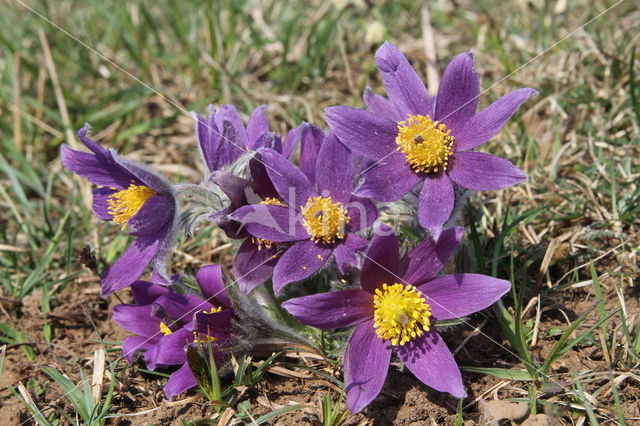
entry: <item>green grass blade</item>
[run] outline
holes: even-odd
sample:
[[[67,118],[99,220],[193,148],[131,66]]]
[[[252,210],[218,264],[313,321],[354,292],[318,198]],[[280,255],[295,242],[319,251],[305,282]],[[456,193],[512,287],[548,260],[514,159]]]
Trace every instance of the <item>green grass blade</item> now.
[[[531,375],[529,371],[525,370],[511,370],[499,368],[485,368],[465,366],[461,366],[460,369],[466,371],[475,373],[492,375],[493,376],[504,379],[520,381],[531,381],[535,380],[535,377]]]

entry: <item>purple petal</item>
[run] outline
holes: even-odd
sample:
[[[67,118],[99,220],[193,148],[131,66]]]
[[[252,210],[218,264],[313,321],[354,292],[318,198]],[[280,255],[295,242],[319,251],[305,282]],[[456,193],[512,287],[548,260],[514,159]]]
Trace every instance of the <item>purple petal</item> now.
[[[367,251],[365,257],[361,272],[360,281],[363,290],[373,294],[378,287],[385,283],[390,285],[399,281],[401,278],[396,275],[399,268],[399,242],[397,237],[390,227],[381,223],[379,227],[379,232],[374,235]]]
[[[61,154],[62,162],[65,168],[87,179],[95,185],[110,187],[115,187],[119,189],[123,189],[128,187],[132,180],[137,180],[130,172],[117,164],[111,157],[108,151],[100,148],[104,153],[100,156],[86,152],[78,151],[71,149],[65,145],[61,145]]]
[[[174,398],[174,397],[196,386],[197,385],[197,381],[186,361],[183,366],[172,374],[164,387],[165,394],[171,402]]]
[[[407,283],[417,286],[432,278],[448,263],[464,233],[464,228],[460,227],[454,227],[443,231],[440,236],[436,244],[432,238],[425,239],[407,253],[402,262],[399,275],[403,277]]]
[[[209,220],[213,222],[231,239],[243,239],[248,236],[248,232],[243,228],[241,224],[231,218],[230,214],[236,210],[231,206],[229,206],[209,216]]]
[[[186,359],[186,352],[185,347],[194,341],[194,333],[186,328],[182,328],[168,335],[163,335],[160,339],[158,345],[158,353],[156,359],[156,363],[159,365],[166,365],[164,366],[175,365],[185,363]]]
[[[433,316],[436,320],[443,320],[462,317],[479,311],[491,305],[498,300],[512,288],[510,282],[479,274],[455,274],[437,278],[418,287],[427,297],[427,301],[431,307]]]
[[[223,278],[222,270],[220,265],[209,265],[200,268],[196,274],[196,279],[200,287],[203,297],[208,301],[218,307],[228,308],[232,306],[227,294]]]
[[[250,205],[242,207],[235,211],[232,217],[243,224],[251,235],[272,242],[283,242],[303,240],[309,237],[301,222],[299,217],[292,208],[275,205]]]
[[[157,344],[157,339],[150,339],[145,336],[131,336],[133,337],[128,337],[123,340],[122,347],[123,354],[129,364],[132,364],[135,354],[139,351],[145,352],[149,350]]]
[[[146,367],[150,370],[155,370],[157,367],[156,359],[158,354],[158,344],[159,338],[154,338],[146,342],[144,346],[146,349],[144,353],[144,360]]]
[[[261,135],[252,147],[253,150],[257,150],[263,148],[269,148],[274,150],[279,153],[283,152],[282,151],[282,142],[279,134],[272,132],[268,132]]]
[[[235,106],[231,105],[221,105],[219,110],[215,117],[216,122],[218,129],[223,129],[223,139],[220,144],[225,144],[224,138],[227,125],[223,123],[228,122],[235,135],[233,140],[227,140],[226,142],[231,144],[238,150],[242,152],[247,147],[249,147],[249,140],[241,118]]]
[[[112,194],[118,191],[107,187],[101,187],[99,188],[93,189],[93,196],[92,209],[94,213],[100,220],[107,221],[113,221],[113,215],[109,212],[108,207],[108,200]]]
[[[139,280],[131,284],[132,295],[135,302],[140,305],[148,305],[153,303],[156,299],[169,293],[169,288],[162,285],[157,285],[147,281]]]
[[[310,197],[317,195],[313,189],[311,182],[307,178],[302,171],[294,166],[283,156],[272,150],[266,150],[262,153],[262,157],[269,176],[274,186],[282,199],[286,201],[289,205],[297,209],[302,205],[304,205]]]
[[[324,197],[324,190],[336,201],[345,204],[350,200],[354,182],[355,172],[353,157],[351,153],[332,133],[328,133],[319,151],[315,173],[315,182],[318,189]]]
[[[216,338],[218,343],[226,341],[230,336],[230,330],[232,315],[232,311],[228,309],[225,309],[221,311],[212,313],[196,313],[194,321],[195,321],[195,328],[199,333]]]
[[[158,193],[169,194],[173,194],[173,187],[163,175],[147,166],[143,164],[126,159],[120,156],[112,149],[110,152],[114,160],[121,166],[130,172],[141,184],[146,186]]]
[[[150,305],[140,306],[123,304],[125,305],[116,305],[113,310],[113,319],[118,325],[127,330],[138,335],[149,337],[156,336],[154,335],[160,331],[159,325],[161,321],[156,317],[152,315],[152,306]]]
[[[261,105],[254,110],[251,114],[248,120],[246,128],[246,132],[248,137],[249,145],[252,149],[255,149],[260,137],[264,134],[269,132],[269,128],[267,119],[265,115],[266,105]]]
[[[345,290],[322,293],[291,299],[281,304],[290,314],[303,323],[317,328],[326,329],[346,328],[370,320],[373,316],[373,296],[359,289],[349,289]]]
[[[376,336],[373,325],[373,319],[357,325],[348,343],[344,358],[343,368],[345,379],[345,391],[347,395],[347,406],[352,413],[357,413],[372,401],[380,392],[384,384],[387,374],[391,355],[391,351],[386,342]]]
[[[450,217],[455,203],[455,196],[453,184],[445,172],[429,174],[424,181],[419,197],[418,214],[420,225],[430,231],[436,241],[438,239],[443,225]]]
[[[420,176],[412,170],[406,161],[404,155],[398,152],[393,152],[381,161],[376,163],[374,167],[368,167],[364,173],[364,181],[356,191],[357,196],[367,197],[381,201],[394,201],[400,199],[414,188],[420,181]]]
[[[262,199],[269,198],[280,198],[280,197],[271,180],[267,172],[265,163],[263,162],[261,152],[257,152],[249,162],[249,166],[252,180],[256,192]],[[259,201],[250,201],[251,205],[256,203]]]
[[[375,160],[383,158],[396,149],[395,139],[398,132],[397,123],[389,119],[377,115],[367,111],[344,106],[334,106],[326,109],[326,120],[333,132],[354,154],[361,155],[366,158]]]
[[[274,270],[273,281],[273,288],[278,295],[286,285],[292,282],[299,281],[310,276],[321,268],[326,263],[332,252],[332,247],[327,245],[317,244],[311,240],[307,240],[296,243],[285,252],[278,262]]]
[[[298,127],[298,130],[300,142],[300,169],[307,177],[311,182],[315,182],[316,168],[316,164],[318,160],[318,154],[325,138],[324,132],[319,128],[310,124],[304,123]]]
[[[476,112],[479,96],[479,91],[480,85],[479,76],[473,69],[473,57],[471,53],[463,53],[456,56],[448,65],[443,75],[436,100],[435,111],[435,119],[446,124],[451,129],[454,136],[460,134],[465,127],[471,120]]]
[[[300,132],[299,127],[307,124],[305,122],[299,126],[295,128],[289,130],[286,135],[283,145],[282,155],[289,159],[294,152],[297,146],[300,141]]]
[[[102,278],[102,298],[115,291],[129,286],[141,275],[158,252],[162,239],[157,236],[146,236],[144,237],[138,237],[120,257],[107,269]]]
[[[433,105],[428,95],[427,89],[421,79],[405,57],[396,46],[386,41],[377,51],[375,55],[377,64],[382,76],[382,80],[386,91],[389,97],[404,118],[408,114],[433,115]]]
[[[155,194],[148,199],[137,213],[127,221],[127,231],[130,235],[137,236],[154,235],[160,238],[163,233],[168,233],[170,229],[169,224],[173,222],[177,209],[177,204],[175,199],[170,194]]]
[[[220,167],[234,163],[241,155],[245,153],[245,140],[243,140],[243,135],[244,129],[239,130],[229,121],[225,120],[219,125],[222,130],[222,135],[216,153],[217,162]]]
[[[399,357],[409,370],[421,381],[430,387],[441,392],[446,392],[458,398],[464,398],[466,395],[460,371],[451,352],[436,331],[431,331],[426,333],[422,336],[403,346],[397,352]]]
[[[254,183],[249,180],[235,176],[223,171],[213,171],[209,179],[217,185],[227,195],[233,207],[238,207],[247,203],[247,191],[255,190]]]
[[[349,229],[352,231],[358,231],[362,229],[367,228],[373,224],[378,216],[376,205],[368,199],[353,196],[347,206],[349,221]]]
[[[188,323],[192,321],[194,315],[199,312],[205,312],[209,311],[214,307],[212,303],[201,298],[201,297],[189,294],[170,293],[157,299],[153,305],[156,315],[167,317],[165,321],[169,327],[174,323]]]
[[[465,188],[479,191],[484,190],[498,190],[521,182],[526,179],[526,175],[509,161],[503,158],[484,153],[476,152],[458,152],[454,154],[452,167],[448,172],[451,179],[457,184]]]
[[[456,136],[455,141],[454,150],[459,151],[463,151],[472,149],[484,143],[493,137],[513,115],[518,108],[533,94],[537,94],[536,90],[529,88],[524,88],[513,91],[509,94],[502,97],[475,115],[460,133]]]
[[[276,250],[262,247],[260,250],[249,238],[243,242],[238,251],[234,260],[233,267],[233,273],[237,280],[241,291],[246,294],[267,280],[272,276],[275,265],[277,261]]]
[[[368,85],[364,92],[363,99],[367,110],[375,114],[392,120],[397,122],[403,120],[404,118],[398,111],[393,103],[385,97],[375,94]]]
[[[367,240],[353,233],[349,233],[343,241],[336,245],[334,252],[335,256],[335,260],[339,271],[341,274],[345,274],[349,271],[349,267],[355,267],[358,263],[358,258],[357,254],[364,251],[368,244]]]
[[[222,167],[216,155],[221,137],[221,132],[218,128],[215,122],[215,109],[210,106],[210,113],[206,119],[197,113],[191,113],[196,122],[196,133],[198,141],[198,144],[202,157],[210,172],[212,172]]]

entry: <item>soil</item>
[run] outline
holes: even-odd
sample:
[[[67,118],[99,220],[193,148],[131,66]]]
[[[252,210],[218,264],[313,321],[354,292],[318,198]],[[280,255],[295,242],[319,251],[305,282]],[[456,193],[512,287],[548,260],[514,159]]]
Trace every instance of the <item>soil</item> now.
[[[0,381],[0,417],[4,424],[36,424],[27,410],[7,388],[24,384],[36,405],[46,414],[59,408],[73,414],[73,407],[60,389],[40,368],[46,365],[53,366],[66,374],[77,384],[80,380],[78,365],[91,377],[94,351],[104,347],[110,362],[120,358],[119,343],[128,334],[109,319],[113,306],[124,302],[115,297],[105,300],[100,297],[98,282],[75,284],[77,288],[68,289],[51,301],[51,311],[47,316],[40,311],[41,294],[36,292],[20,301],[2,298],[2,321],[26,334],[26,344],[7,346]],[[167,401],[162,391],[162,379],[141,371],[142,365],[132,368],[120,361],[116,364],[118,381],[111,412],[119,415],[109,422],[120,425],[180,424],[184,421],[212,418],[223,424],[251,424],[249,415],[231,416],[232,412],[217,413],[215,407],[194,390],[172,402]],[[416,380],[409,372],[392,367],[381,395],[361,413],[349,416],[345,425],[436,425],[454,423],[458,404],[456,399],[430,389]],[[254,419],[286,405],[305,404],[304,408],[272,420],[270,424],[321,424],[321,397],[328,394],[335,401],[340,397],[334,385],[317,377],[302,379],[268,373],[261,384],[243,393],[240,406]],[[523,365],[506,342],[502,340],[493,314],[485,311],[470,318],[468,324],[441,331],[461,366],[493,367],[522,370]],[[573,389],[565,383],[576,375],[591,371],[602,373],[582,382],[585,392],[592,394],[609,383],[607,358],[598,345],[585,342],[576,346],[552,366],[550,382],[557,384],[556,389],[549,388],[544,397],[550,400]],[[463,401],[465,424],[499,424],[486,408],[487,401],[515,398],[526,403],[528,383],[505,380],[482,374],[463,372],[468,397]],[[541,313],[538,342],[531,350],[537,360],[544,360],[557,340],[554,330],[567,328],[567,324],[593,305],[592,286],[564,290],[551,298],[555,304],[546,306]],[[546,404],[547,412],[517,420],[499,420],[501,424],[572,424],[567,407],[559,404]],[[627,418],[640,418],[640,385],[631,375],[618,383],[622,407]],[[620,277],[614,275],[601,279],[608,313],[619,308],[619,299],[615,289]],[[637,288],[633,283],[623,289],[628,318],[640,316],[640,300]],[[605,390],[598,399],[602,413],[612,412],[613,395]],[[599,274],[621,265],[620,259],[613,258],[599,264]],[[42,328],[48,323],[51,327],[51,339],[47,343]],[[35,359],[30,360],[23,348],[27,345],[35,350]],[[597,323],[597,309],[593,309],[587,324]],[[105,391],[111,380],[106,373],[103,387]],[[332,373],[332,366],[325,365],[325,371]],[[535,318],[535,307],[529,317]],[[613,320],[613,328],[620,324]]]

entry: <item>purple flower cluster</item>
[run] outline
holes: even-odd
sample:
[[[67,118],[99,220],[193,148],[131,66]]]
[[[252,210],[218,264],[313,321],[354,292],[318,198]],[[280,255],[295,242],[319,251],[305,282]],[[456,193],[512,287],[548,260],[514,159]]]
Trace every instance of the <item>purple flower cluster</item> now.
[[[234,105],[211,108],[207,118],[194,113],[198,143],[207,177],[198,190],[205,200],[223,195],[226,203],[208,208],[209,220],[219,226],[228,238],[239,241],[232,268],[236,280],[228,284],[249,298],[266,282],[280,299],[273,299],[302,323],[320,329],[338,329],[355,326],[344,356],[345,389],[349,410],[358,412],[371,402],[382,389],[393,353],[424,384],[459,398],[466,396],[462,378],[453,356],[436,330],[439,321],[464,317],[490,306],[510,290],[510,282],[478,274],[437,275],[453,255],[464,233],[461,227],[444,227],[455,220],[455,208],[465,190],[497,190],[523,181],[526,175],[505,159],[474,150],[495,135],[534,90],[517,89],[477,113],[480,85],[471,53],[458,54],[445,70],[438,93],[432,96],[400,50],[387,42],[376,52],[376,60],[388,98],[375,94],[367,87],[364,97],[365,110],[340,105],[326,109],[327,132],[306,122],[291,130],[284,139],[269,130],[264,105],[252,111],[245,126]],[[221,266],[205,266],[196,273],[197,291],[169,277],[166,265],[182,221],[191,211],[178,208],[182,189],[147,167],[125,159],[87,138],[88,125],[78,133],[90,153],[62,147],[63,165],[98,186],[93,191],[93,211],[99,219],[117,223],[136,240],[102,275],[103,296],[130,286],[135,303],[116,306],[113,320],[136,335],[123,341],[123,354],[130,363],[140,351],[149,370],[178,366],[164,388],[169,399],[197,385],[187,359],[186,348],[201,344],[213,351],[216,362],[225,362],[222,349],[230,344],[234,322],[243,323],[226,292]],[[420,227],[411,231],[423,240],[404,250],[394,229],[380,222],[397,220],[384,207],[401,199],[414,205]],[[348,286],[321,293],[310,283],[321,269],[329,284],[338,280]],[[288,299],[287,287],[294,283],[307,295]],[[153,268],[152,282],[138,280],[150,264]]]
[[[195,276],[202,296],[176,293],[173,288],[144,281],[136,281],[131,286],[134,303],[115,306],[113,318],[117,324],[136,335],[125,339],[122,346],[125,358],[132,364],[134,355],[138,352],[143,352],[146,365],[151,370],[161,367],[180,365],[181,367],[171,375],[164,389],[169,399],[197,385],[196,380],[187,361],[185,348],[191,345],[216,343],[216,347],[230,339],[231,323],[233,314],[231,303],[227,295],[219,264],[202,267]],[[214,349],[216,362],[223,360],[223,353]]]

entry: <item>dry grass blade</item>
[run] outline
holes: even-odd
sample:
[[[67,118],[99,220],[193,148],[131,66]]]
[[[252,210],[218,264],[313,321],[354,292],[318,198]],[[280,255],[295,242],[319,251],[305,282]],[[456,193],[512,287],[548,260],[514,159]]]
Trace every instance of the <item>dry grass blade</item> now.
[[[94,352],[93,364],[92,385],[91,383],[92,391],[92,395],[95,403],[97,404],[101,401],[102,395],[102,390],[105,368],[105,350],[101,348]]]

